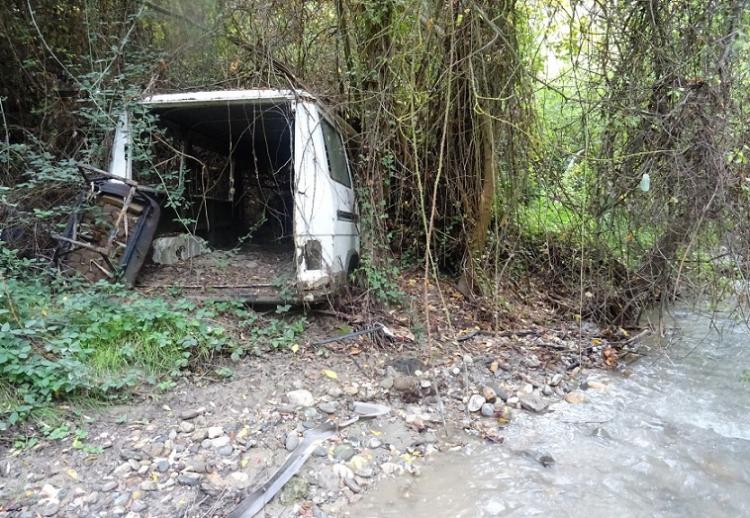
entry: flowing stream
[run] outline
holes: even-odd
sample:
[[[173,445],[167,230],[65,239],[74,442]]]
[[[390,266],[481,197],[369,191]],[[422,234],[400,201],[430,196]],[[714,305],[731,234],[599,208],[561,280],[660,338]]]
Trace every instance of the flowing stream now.
[[[631,367],[632,376],[604,373],[608,380],[606,388],[585,391],[586,402],[574,405],[563,402],[552,406],[554,411],[537,417],[523,412],[506,431],[504,445],[475,444],[458,451],[438,454],[423,467],[422,476],[410,479],[403,477],[382,482],[353,507],[350,516],[415,518],[521,516],[622,517],[750,516],[750,332],[745,324],[737,324],[726,318],[715,318],[714,328],[708,317],[691,311],[677,311],[674,315],[677,327],[667,348],[655,347],[649,355]],[[543,454],[551,455],[556,463],[546,468],[537,460]]]

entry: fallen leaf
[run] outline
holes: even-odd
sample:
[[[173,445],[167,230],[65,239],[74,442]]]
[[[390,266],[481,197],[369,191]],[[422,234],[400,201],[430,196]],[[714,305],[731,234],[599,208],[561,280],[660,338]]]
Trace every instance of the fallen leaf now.
[[[606,347],[602,352],[602,356],[604,361],[607,366],[612,367],[616,365],[618,361],[618,357],[617,352],[613,347]]]
[[[337,380],[338,378],[337,373],[331,370],[327,369],[323,369],[321,373],[330,379]]]
[[[299,344],[296,343],[291,346],[291,349],[293,353],[297,353],[299,350]]]
[[[71,468],[66,471],[67,475],[71,477],[72,479],[77,480],[79,479],[79,477],[75,469],[74,469]]]
[[[496,373],[499,367],[499,365],[497,361],[493,361],[490,365],[489,370],[490,368],[491,372]]]

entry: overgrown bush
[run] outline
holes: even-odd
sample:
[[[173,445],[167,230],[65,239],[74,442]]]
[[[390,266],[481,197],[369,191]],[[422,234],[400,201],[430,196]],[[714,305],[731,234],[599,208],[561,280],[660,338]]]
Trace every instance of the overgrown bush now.
[[[176,376],[189,365],[206,362],[216,352],[226,348],[230,342],[223,327],[209,321],[215,313],[210,309],[197,307],[186,301],[174,303],[158,298],[147,298],[133,292],[120,293],[121,287],[101,284],[80,289],[61,288],[54,283],[44,283],[38,277],[30,279],[3,277],[0,271],[0,412],[0,429],[4,429],[27,417],[36,410],[58,400],[80,397],[110,399],[127,395],[144,382],[156,383],[164,378]]]

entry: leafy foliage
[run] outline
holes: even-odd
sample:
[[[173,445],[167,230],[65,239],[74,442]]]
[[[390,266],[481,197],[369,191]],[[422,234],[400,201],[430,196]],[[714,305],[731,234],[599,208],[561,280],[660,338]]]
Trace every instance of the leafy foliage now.
[[[173,303],[160,299],[146,298],[133,293],[122,296],[119,286],[99,285],[81,290],[56,288],[38,281],[3,278],[0,302],[0,384],[3,388],[0,403],[1,427],[13,425],[37,409],[54,401],[82,396],[100,399],[116,398],[127,394],[145,381],[156,383],[162,379],[178,376],[187,367],[205,362],[215,353],[227,348],[229,341],[224,328],[209,321],[212,311],[196,307],[186,302]]]

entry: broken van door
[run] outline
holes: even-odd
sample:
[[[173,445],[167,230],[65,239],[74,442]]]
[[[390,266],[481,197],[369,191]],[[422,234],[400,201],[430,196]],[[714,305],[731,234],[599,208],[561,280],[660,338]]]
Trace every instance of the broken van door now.
[[[297,186],[295,220],[298,263],[301,267],[298,276],[303,289],[309,290],[344,283],[350,267],[358,258],[359,243],[355,202],[348,162],[341,135],[332,123],[328,121],[314,103],[301,101],[296,106],[296,125],[298,132],[295,142],[296,171],[298,179]]]

